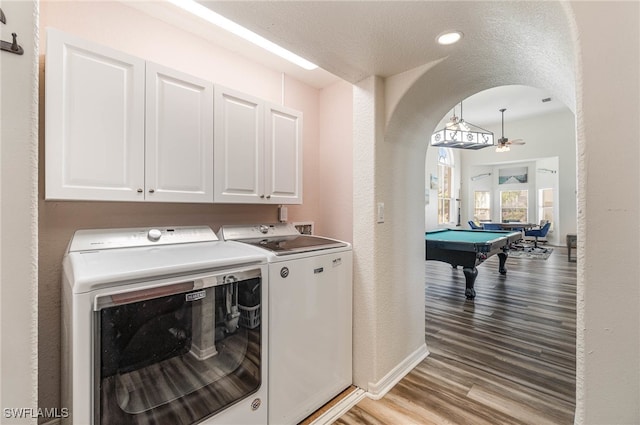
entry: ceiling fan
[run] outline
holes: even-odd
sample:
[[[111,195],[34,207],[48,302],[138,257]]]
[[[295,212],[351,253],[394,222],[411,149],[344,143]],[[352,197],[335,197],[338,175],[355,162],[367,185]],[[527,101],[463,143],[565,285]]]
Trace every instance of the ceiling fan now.
[[[502,115],[502,132],[500,137],[497,142],[496,152],[505,152],[510,151],[510,145],[523,145],[526,143],[522,139],[518,139],[510,140],[504,137],[504,112],[506,111],[506,107],[499,110]]]

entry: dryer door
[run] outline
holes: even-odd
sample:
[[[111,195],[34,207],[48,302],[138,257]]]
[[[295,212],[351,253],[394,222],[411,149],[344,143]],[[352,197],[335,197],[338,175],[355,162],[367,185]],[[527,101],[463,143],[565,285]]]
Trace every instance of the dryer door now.
[[[261,319],[262,281],[260,276],[226,275],[201,280],[212,285],[208,287],[188,282],[100,297],[97,303],[96,319],[97,329],[94,380],[96,384],[94,401],[97,413],[96,423],[105,424],[192,424],[217,413],[258,390],[262,383],[262,332]]]

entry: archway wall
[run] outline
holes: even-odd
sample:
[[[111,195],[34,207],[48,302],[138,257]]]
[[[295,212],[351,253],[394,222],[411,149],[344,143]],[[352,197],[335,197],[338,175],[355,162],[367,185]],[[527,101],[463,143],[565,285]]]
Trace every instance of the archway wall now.
[[[453,105],[472,94],[498,85],[521,84],[546,89],[575,113],[578,144],[578,262],[577,423],[638,423],[640,394],[640,349],[640,302],[638,248],[638,161],[638,3],[547,3],[542,25],[535,28],[506,20],[499,22],[501,39],[488,39],[484,48],[465,58],[452,55],[413,71],[386,79],[371,77],[356,85],[354,97],[354,240],[355,255],[354,382],[364,388],[379,392],[390,374],[397,374],[415,358],[423,339],[424,247],[423,240],[424,158],[428,137],[439,120]],[[377,223],[375,217],[379,203],[385,203],[385,223]],[[620,48],[612,62],[602,61],[606,48]],[[622,40],[613,39],[620,24],[632,34]],[[611,145],[611,130],[629,129]],[[612,18],[601,23],[603,16]]]
[[[402,74],[387,78],[371,77],[356,85],[354,92],[354,237],[355,259],[354,282],[354,383],[376,395],[385,389],[392,376],[397,376],[422,355],[426,354],[424,331],[424,160],[429,136],[437,123],[452,106],[473,93],[503,84],[522,84],[549,89],[567,104],[574,104],[572,77],[573,62],[567,29],[565,33],[556,31],[553,36],[541,37],[547,27],[567,28],[560,6],[554,4],[545,13],[546,23],[524,37],[513,37],[488,40],[483,49],[474,51],[470,57],[451,55]],[[519,25],[502,16],[491,16],[486,20],[500,22],[501,32],[522,32]],[[384,222],[379,224],[377,217],[380,203],[384,204]],[[488,13],[507,13],[490,6]],[[545,46],[537,46],[543,39]]]
[[[640,424],[640,227],[637,223],[640,216],[640,122],[640,2],[578,2],[569,3],[575,19],[574,38],[580,61],[576,68],[578,164],[578,208],[577,393],[576,423],[595,424],[611,423],[622,424]],[[625,129],[620,132],[611,129]]]

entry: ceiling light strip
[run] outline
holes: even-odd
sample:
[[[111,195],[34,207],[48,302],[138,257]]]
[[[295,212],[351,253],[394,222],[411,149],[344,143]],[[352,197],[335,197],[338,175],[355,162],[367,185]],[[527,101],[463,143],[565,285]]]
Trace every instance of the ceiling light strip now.
[[[305,69],[310,70],[318,69],[318,66],[307,60],[291,52],[238,24],[228,19],[206,7],[192,0],[166,0],[170,3],[209,22],[246,40],[291,62]]]

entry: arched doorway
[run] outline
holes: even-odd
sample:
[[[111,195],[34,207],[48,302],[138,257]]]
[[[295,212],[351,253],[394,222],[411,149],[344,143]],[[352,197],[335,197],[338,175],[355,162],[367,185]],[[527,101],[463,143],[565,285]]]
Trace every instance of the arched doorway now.
[[[469,58],[452,55],[391,78],[370,77],[354,86],[354,244],[358,249],[355,253],[354,288],[354,383],[374,394],[381,394],[426,354],[428,347],[424,345],[424,304],[421,296],[423,289],[424,240],[422,233],[424,226],[424,187],[426,139],[442,116],[461,100],[474,93],[500,85],[519,84],[544,88],[552,92],[573,111],[575,107],[574,70],[570,31],[563,6],[554,3],[557,33],[549,34],[545,40],[531,40],[530,33],[511,31],[506,55],[493,46],[487,46],[475,56],[473,70],[468,67]],[[554,45],[567,54],[561,61],[546,54],[542,45],[536,47],[536,43]],[[383,222],[376,220],[373,213],[382,207],[385,212]]]

